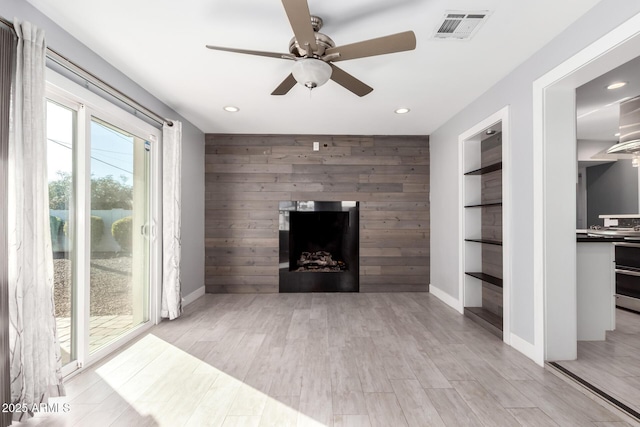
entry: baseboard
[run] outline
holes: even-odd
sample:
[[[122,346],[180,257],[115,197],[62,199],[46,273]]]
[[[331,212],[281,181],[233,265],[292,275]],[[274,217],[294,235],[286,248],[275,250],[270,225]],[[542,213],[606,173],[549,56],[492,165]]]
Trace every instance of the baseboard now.
[[[205,294],[205,286],[202,286],[199,288],[187,295],[182,298],[182,306],[184,307],[188,305],[196,300]]]
[[[510,336],[510,345],[516,350],[520,352],[540,366],[544,366],[544,361],[539,359],[537,355],[536,347],[532,344],[518,336],[512,333]]]
[[[457,311],[462,314],[465,312],[459,300],[450,295],[436,287],[430,284],[428,288],[429,293],[433,294],[437,298]]]

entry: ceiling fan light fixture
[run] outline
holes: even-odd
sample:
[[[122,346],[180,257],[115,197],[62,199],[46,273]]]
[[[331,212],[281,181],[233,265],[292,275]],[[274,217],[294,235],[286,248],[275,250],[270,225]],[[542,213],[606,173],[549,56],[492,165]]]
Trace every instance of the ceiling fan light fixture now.
[[[323,85],[330,79],[332,72],[331,66],[325,62],[321,60],[313,58],[303,58],[296,61],[293,66],[292,71],[293,76],[297,82],[306,87],[312,89]]]

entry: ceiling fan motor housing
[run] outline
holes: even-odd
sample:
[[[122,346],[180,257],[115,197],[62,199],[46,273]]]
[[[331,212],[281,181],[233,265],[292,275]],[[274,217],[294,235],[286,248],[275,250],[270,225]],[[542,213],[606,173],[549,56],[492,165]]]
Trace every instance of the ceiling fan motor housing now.
[[[313,52],[308,52],[305,46],[301,46],[298,42],[294,36],[291,40],[289,47],[289,51],[294,55],[298,57],[314,57],[318,58],[322,57],[327,49],[335,47],[335,44],[331,38],[322,33],[314,32],[317,47],[318,47],[317,51]]]
[[[323,56],[326,50],[326,49],[335,47],[335,44],[331,38],[324,34],[319,32],[323,25],[323,20],[319,17],[311,14],[311,25],[313,29],[316,43],[318,49],[313,52],[309,52],[306,46],[300,45],[295,37],[292,38],[289,45],[289,52],[298,57],[314,57],[319,58]]]

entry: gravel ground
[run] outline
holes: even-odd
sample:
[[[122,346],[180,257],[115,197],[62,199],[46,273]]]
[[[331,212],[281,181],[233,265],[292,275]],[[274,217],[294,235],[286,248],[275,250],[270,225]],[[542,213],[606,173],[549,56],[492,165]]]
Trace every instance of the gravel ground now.
[[[119,256],[99,259],[92,258],[90,277],[91,282],[90,301],[90,316],[132,314],[131,291],[131,256]],[[54,288],[56,317],[70,317],[70,285],[71,263],[69,259],[54,259]]]

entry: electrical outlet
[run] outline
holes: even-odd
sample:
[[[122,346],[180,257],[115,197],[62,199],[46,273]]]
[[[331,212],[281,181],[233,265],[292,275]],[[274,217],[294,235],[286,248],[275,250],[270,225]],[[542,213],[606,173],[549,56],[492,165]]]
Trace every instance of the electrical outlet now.
[[[314,141],[313,144],[313,151],[319,151],[319,143],[318,141]]]

